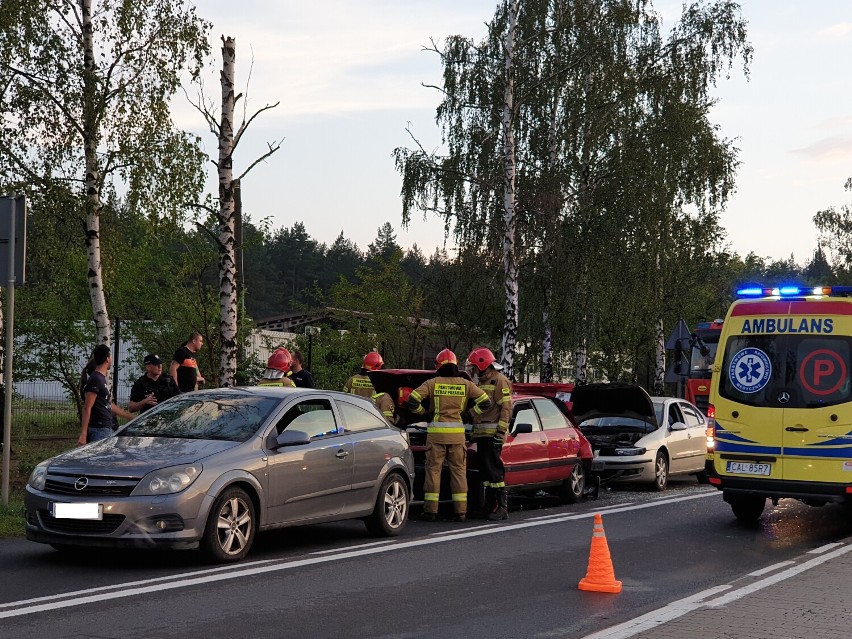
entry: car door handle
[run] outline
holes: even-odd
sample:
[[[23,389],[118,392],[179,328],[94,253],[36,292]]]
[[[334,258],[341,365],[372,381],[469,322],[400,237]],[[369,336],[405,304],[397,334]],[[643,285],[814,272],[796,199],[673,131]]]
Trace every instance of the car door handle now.
[[[340,459],[344,459],[345,457],[349,455],[349,452],[341,449],[337,452],[335,456]]]
[[[789,432],[808,432],[809,430],[808,428],[803,426],[797,425],[798,426],[794,426],[786,427],[785,430]]]

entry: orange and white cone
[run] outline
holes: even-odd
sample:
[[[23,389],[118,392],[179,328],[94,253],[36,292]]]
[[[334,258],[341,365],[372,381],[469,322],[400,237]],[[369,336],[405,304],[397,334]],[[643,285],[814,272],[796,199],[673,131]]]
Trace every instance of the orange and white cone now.
[[[581,590],[610,593],[619,593],[622,589],[622,581],[616,581],[602,522],[602,517],[598,512],[594,517],[594,526],[588,566],[586,576],[580,581],[577,587]]]

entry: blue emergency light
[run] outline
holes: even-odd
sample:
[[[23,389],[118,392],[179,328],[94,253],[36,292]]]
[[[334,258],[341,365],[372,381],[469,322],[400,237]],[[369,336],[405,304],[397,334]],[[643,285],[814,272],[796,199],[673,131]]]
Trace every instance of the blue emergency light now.
[[[825,287],[821,286],[811,287],[807,287],[795,285],[785,285],[780,287],[770,288],[765,288],[752,286],[739,289],[736,292],[737,296],[747,298],[772,297],[791,297],[814,296],[847,296],[852,294],[852,286],[839,286]]]

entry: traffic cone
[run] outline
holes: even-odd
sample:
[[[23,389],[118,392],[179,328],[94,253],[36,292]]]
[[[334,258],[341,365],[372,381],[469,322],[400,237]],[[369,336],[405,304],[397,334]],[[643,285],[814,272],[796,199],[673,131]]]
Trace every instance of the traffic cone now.
[[[580,581],[577,587],[581,590],[611,593],[619,593],[622,589],[622,581],[616,581],[602,522],[602,517],[598,512],[594,517],[594,526],[588,566],[586,576]]]

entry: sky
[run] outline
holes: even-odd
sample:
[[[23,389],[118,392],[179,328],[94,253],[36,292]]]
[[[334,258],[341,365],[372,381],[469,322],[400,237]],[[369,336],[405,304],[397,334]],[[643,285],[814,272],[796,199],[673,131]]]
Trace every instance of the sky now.
[[[423,84],[440,84],[441,67],[437,55],[424,49],[456,33],[480,40],[498,0],[324,0],[312,3],[290,0],[206,0],[197,4],[200,15],[212,22],[214,57],[205,81],[207,94],[218,100],[221,35],[237,39],[237,86],[243,88],[247,116],[268,104],[281,103],[260,115],[250,126],[235,156],[235,174],[240,173],[265,151],[268,142],[282,141],[280,150],[250,172],[243,182],[243,209],[255,222],[266,218],[274,230],[302,222],[310,236],[330,245],[341,232],[364,251],[386,221],[393,225],[403,248],[416,243],[427,255],[445,244],[442,221],[417,215],[407,229],[401,226],[400,176],[394,167],[393,148],[414,146],[408,128],[428,150],[440,148],[440,132],[433,119],[440,95]],[[819,237],[812,218],[819,210],[852,202],[843,185],[852,174],[852,83],[847,69],[852,56],[852,5],[846,0],[741,0],[754,55],[748,80],[743,77],[741,63],[713,91],[718,100],[710,117],[740,150],[736,190],[721,217],[727,247],[743,256],[751,252],[774,261],[792,257],[801,265],[811,259]],[[216,141],[182,95],[173,105],[178,126],[200,133],[208,153],[216,157]],[[678,18],[681,4],[672,0],[654,2],[667,26]],[[216,193],[215,169],[211,164],[209,190]]]

